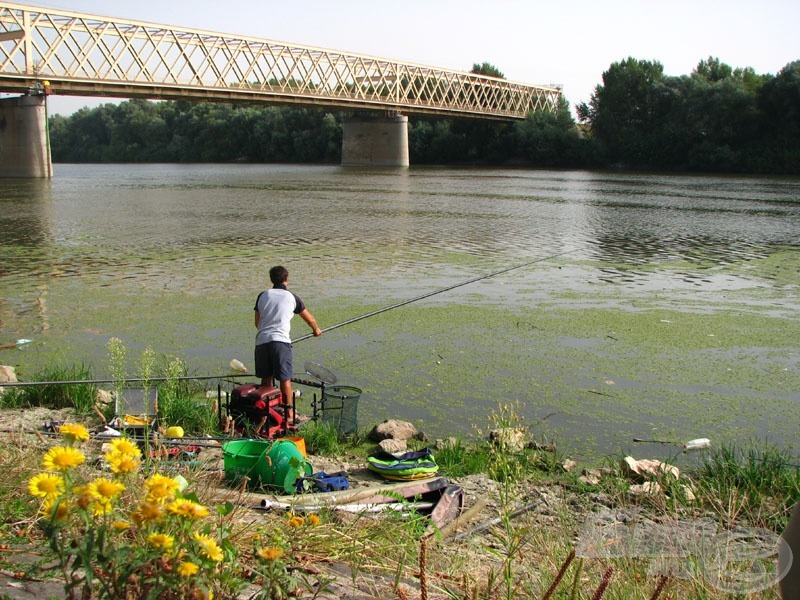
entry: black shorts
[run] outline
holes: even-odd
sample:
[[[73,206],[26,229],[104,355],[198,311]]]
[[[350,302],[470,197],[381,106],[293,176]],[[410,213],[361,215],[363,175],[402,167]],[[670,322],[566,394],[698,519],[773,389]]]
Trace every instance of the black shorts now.
[[[256,346],[254,355],[255,371],[256,376],[263,379],[270,378],[274,378],[280,381],[286,381],[291,379],[293,375],[292,356],[292,345],[284,342],[275,341],[262,344]]]

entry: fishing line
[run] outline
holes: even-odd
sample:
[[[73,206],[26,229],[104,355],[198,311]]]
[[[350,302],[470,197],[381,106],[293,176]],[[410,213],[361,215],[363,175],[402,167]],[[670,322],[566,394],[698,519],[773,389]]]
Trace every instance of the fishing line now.
[[[484,275],[480,276],[452,285],[426,293],[416,297],[385,307],[369,312],[323,329],[321,331],[326,332],[403,306],[479,281],[487,279],[541,262],[571,253],[577,250],[573,248],[569,250],[506,268]],[[294,344],[314,336],[313,332],[300,337],[291,343]]]

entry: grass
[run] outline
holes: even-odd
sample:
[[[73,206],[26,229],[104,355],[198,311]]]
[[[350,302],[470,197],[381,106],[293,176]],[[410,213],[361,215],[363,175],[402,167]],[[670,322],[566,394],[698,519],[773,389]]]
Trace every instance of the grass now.
[[[716,449],[709,453],[695,475],[699,491],[729,525],[743,520],[753,526],[766,528],[775,531],[782,531],[787,523],[792,509],[800,500],[800,460],[771,445],[752,442],[746,446],[727,445]]]
[[[616,473],[608,476],[612,481],[601,486],[578,487],[573,476],[525,466],[525,460],[489,445],[456,440],[450,448],[436,453],[443,474],[449,477],[466,477],[470,473],[486,473],[490,466],[504,476],[491,500],[498,505],[499,521],[494,527],[458,542],[422,537],[428,519],[412,512],[407,517],[389,513],[379,518],[328,511],[318,514],[324,527],[302,529],[302,535],[294,535],[286,523],[288,516],[280,513],[264,513],[255,521],[243,505],[224,518],[231,530],[230,540],[242,553],[240,577],[255,567],[250,547],[284,543],[293,574],[303,571],[307,562],[324,564],[331,562],[347,565],[353,582],[381,597],[419,598],[421,563],[428,574],[427,593],[434,598],[474,599],[540,597],[556,582],[553,598],[590,598],[607,577],[609,598],[651,597],[660,580],[649,572],[648,560],[637,557],[572,557],[576,532],[581,533],[587,515],[599,508],[592,496],[605,495],[601,508],[640,509],[655,519],[689,519],[699,511],[714,514],[721,523],[732,516],[715,511],[731,497],[749,497],[755,493],[762,503],[782,506],[775,514],[787,514],[793,499],[786,490],[797,489],[797,470],[789,464],[790,457],[768,453],[745,448],[722,448],[709,452],[706,463],[691,474],[699,500],[693,504],[683,500],[670,504],[662,499],[632,500]],[[0,529],[1,543],[13,545],[23,542],[37,544],[40,539],[33,501],[24,494],[25,482],[37,468],[36,454],[22,439],[6,441],[0,448],[3,463],[11,466],[2,471],[0,508],[5,516]],[[363,454],[364,446],[354,447],[324,426],[309,425],[301,430],[309,448],[334,453]],[[665,596],[719,599],[729,596],[711,587],[698,573],[686,580],[671,578],[664,585]],[[204,490],[199,499],[208,503],[217,484],[215,472],[200,470],[183,473],[193,489]],[[281,583],[295,590],[325,588],[326,577],[307,574]],[[731,524],[754,527],[764,523],[763,514],[741,510]],[[516,509],[538,493],[547,497],[543,511],[515,513]],[[772,591],[751,594],[751,598],[777,598]],[[785,525],[785,518],[770,520],[775,532]],[[230,489],[225,496],[235,501],[236,492]],[[42,451],[41,441],[33,444]]]
[[[461,477],[478,473],[485,473],[488,469],[490,457],[487,445],[469,445],[462,440],[456,438],[437,449],[435,455],[437,463],[443,472],[452,477]]]
[[[324,456],[334,456],[342,454],[345,446],[344,441],[339,435],[334,426],[321,421],[311,421],[302,428],[299,434],[305,441],[306,448],[309,453]]]
[[[37,406],[50,407],[56,409],[73,408],[77,414],[84,415],[91,413],[96,401],[96,385],[88,383],[80,383],[70,384],[54,383],[47,385],[41,385],[26,387],[12,387],[0,396],[0,408],[23,408]],[[34,375],[33,381],[48,382],[61,382],[91,380],[92,376],[87,366],[83,364],[62,366],[56,365],[46,367]]]
[[[659,576],[652,555],[585,552],[575,541],[585,534],[592,514],[644,514],[650,523],[691,525],[703,516],[712,518],[719,533],[738,528],[764,529],[777,535],[785,528],[792,509],[800,499],[800,471],[797,457],[772,446],[754,443],[711,447],[699,464],[675,480],[667,476],[654,477],[660,491],[638,497],[629,494],[630,481],[619,468],[620,457],[608,458],[599,484],[588,483],[562,468],[565,455],[531,448],[512,449],[504,439],[488,442],[488,430],[526,430],[525,421],[514,404],[501,406],[475,439],[451,438],[434,452],[443,477],[458,479],[480,474],[494,481],[485,498],[467,497],[467,508],[482,499],[494,506],[495,522],[483,530],[456,540],[424,535],[429,520],[410,508],[404,516],[392,513],[375,516],[324,510],[318,514],[322,527],[303,526],[302,533],[290,524],[291,514],[261,513],[256,520],[236,490],[220,488],[218,468],[194,467],[181,471],[202,502],[230,507],[217,513],[217,525],[229,531],[228,541],[238,552],[239,567],[228,571],[227,589],[268,581],[273,597],[302,592],[312,596],[331,584],[325,571],[308,565],[334,563],[347,566],[352,583],[378,597],[407,598],[423,597],[474,600],[501,598],[598,598],[691,597],[715,600],[730,597],[708,573],[709,563],[702,560],[683,578]],[[0,543],[12,548],[22,544],[41,548],[42,562],[26,567],[31,576],[40,576],[39,565],[48,561],[34,500],[25,493],[26,482],[39,469],[38,460],[51,442],[20,435],[0,442],[0,461],[7,467],[0,471]],[[180,424],[189,436],[210,433],[216,423],[214,407],[186,379],[182,366],[173,360],[162,365],[167,381],[159,384],[159,411],[162,424]],[[344,438],[327,422],[310,422],[298,432],[311,455],[360,459],[372,449],[363,430]],[[265,573],[252,548],[279,546],[285,554],[278,573]],[[19,391],[12,392],[13,403],[42,403],[74,396],[47,391],[20,401]],[[78,368],[47,372],[48,380],[91,378]],[[758,588],[750,581],[750,598],[777,598],[777,586]],[[0,564],[16,572],[11,553]],[[73,405],[78,420],[90,412]]]

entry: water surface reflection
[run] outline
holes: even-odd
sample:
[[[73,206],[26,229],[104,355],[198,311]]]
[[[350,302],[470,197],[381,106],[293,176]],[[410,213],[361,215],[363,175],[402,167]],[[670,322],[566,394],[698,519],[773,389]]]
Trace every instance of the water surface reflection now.
[[[364,415],[384,419],[386,410],[422,418],[433,431],[445,431],[458,414],[481,420],[497,399],[522,396],[540,418],[550,402],[541,397],[577,395],[601,380],[625,381],[647,400],[634,407],[618,397],[611,406],[589,399],[547,421],[572,443],[604,446],[645,426],[673,428],[696,417],[659,419],[657,406],[707,401],[691,365],[675,365],[677,357],[654,357],[641,347],[627,350],[630,360],[658,362],[660,370],[691,381],[655,389],[647,377],[599,372],[623,367],[602,362],[617,352],[606,347],[617,331],[602,333],[621,312],[670,311],[772,318],[796,323],[800,218],[800,181],[785,179],[472,169],[430,169],[386,170],[254,165],[57,165],[53,181],[0,181],[0,339],[37,338],[37,346],[12,356],[24,374],[55,358],[85,360],[104,370],[106,339],[117,334],[135,350],[150,344],[159,353],[187,358],[194,373],[215,373],[234,356],[249,358],[252,296],[262,286],[268,265],[284,261],[296,275],[293,282],[328,324],[490,272],[540,259],[548,260],[410,307],[391,324],[376,318],[297,350],[311,359],[325,359],[372,393]],[[770,381],[781,409],[770,403],[763,418],[770,428],[784,404],[798,402],[798,345],[776,339],[774,348],[761,348],[779,374]],[[748,372],[714,394],[750,394],[764,385]],[[451,377],[427,369],[430,356],[460,357]],[[549,320],[557,315],[573,328],[596,309],[604,311],[601,324],[587,323],[584,335]],[[436,407],[424,406],[424,390],[411,390],[411,380],[436,391]],[[745,351],[726,355],[731,369],[749,369]],[[427,316],[447,306],[458,318]],[[592,422],[602,443],[585,434]],[[752,324],[754,340],[764,323]]]

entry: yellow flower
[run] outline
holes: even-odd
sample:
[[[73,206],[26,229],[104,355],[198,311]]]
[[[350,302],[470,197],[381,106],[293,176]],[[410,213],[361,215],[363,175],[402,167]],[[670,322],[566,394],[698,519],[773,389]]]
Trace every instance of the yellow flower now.
[[[87,428],[81,424],[67,423],[59,426],[59,433],[71,443],[87,441],[90,437]]]
[[[76,503],[79,508],[85,509],[89,507],[93,501],[93,496],[89,492],[88,485],[76,485],[73,489],[73,495],[77,498]]]
[[[133,455],[115,451],[113,451],[106,454],[105,458],[112,472],[117,475],[130,473],[138,470],[141,464],[141,462],[138,457]]]
[[[113,506],[110,500],[101,500],[97,499],[92,501],[90,505],[92,514],[95,516],[101,517],[113,511]]]
[[[125,521],[118,520],[113,522],[112,526],[115,531],[121,532],[130,529],[131,525],[129,522]]]
[[[147,493],[146,499],[149,501],[161,502],[162,503],[172,499],[179,488],[180,484],[175,480],[157,473],[146,480],[144,483]]]
[[[195,532],[193,535],[195,540],[198,542],[201,547],[201,553],[209,559],[215,562],[223,561],[224,555],[221,549],[213,539],[206,535]]]
[[[315,527],[321,524],[321,520],[319,516],[315,514],[310,514],[307,518],[308,522],[310,525]]]
[[[270,562],[282,557],[284,553],[281,548],[273,547],[268,548],[261,548],[257,550],[258,556],[265,561]]]
[[[31,495],[42,498],[48,498],[55,497],[63,493],[65,483],[62,476],[50,473],[41,473],[33,477],[29,480],[28,489]]]
[[[159,504],[150,502],[142,502],[131,515],[132,520],[139,526],[145,523],[160,520],[163,515],[163,510]]]
[[[167,511],[173,514],[194,520],[206,517],[209,513],[209,511],[206,507],[187,499],[177,499],[167,506]]]
[[[177,572],[179,576],[184,577],[191,577],[199,572],[199,566],[191,562],[185,561],[180,563],[177,567]]]
[[[304,517],[300,516],[293,516],[289,518],[288,523],[289,526],[295,528],[299,528],[303,526],[305,522]]]
[[[141,457],[141,451],[136,443],[127,438],[120,437],[112,440],[110,443],[111,448],[107,454],[115,453],[119,453],[135,457]]]
[[[43,503],[39,511],[39,514],[54,521],[64,521],[68,517],[71,506],[69,502],[64,499],[60,499],[53,497],[48,497]]]
[[[80,450],[69,447],[57,446],[48,450],[41,463],[46,471],[66,471],[84,463],[85,461],[85,456]]]
[[[167,551],[171,549],[174,544],[174,537],[168,534],[158,533],[152,533],[148,535],[147,540],[153,547]]]
[[[100,477],[89,483],[87,487],[87,492],[96,500],[102,502],[108,502],[118,496],[121,492],[125,490],[125,486],[121,483],[110,480],[106,478]]]

